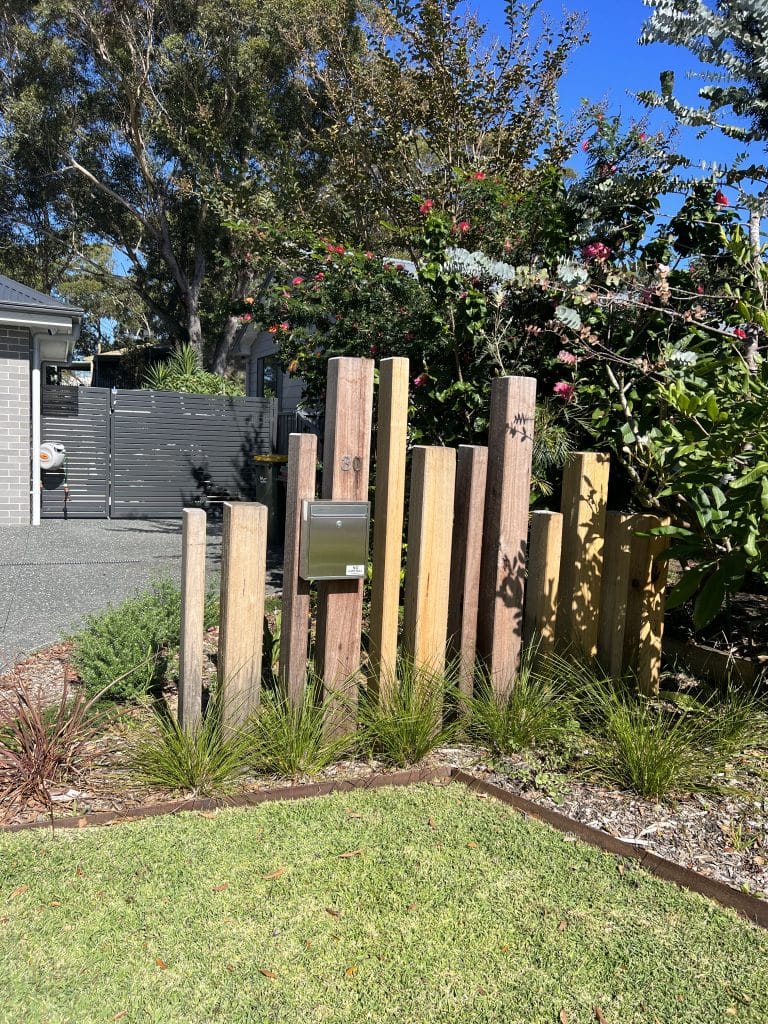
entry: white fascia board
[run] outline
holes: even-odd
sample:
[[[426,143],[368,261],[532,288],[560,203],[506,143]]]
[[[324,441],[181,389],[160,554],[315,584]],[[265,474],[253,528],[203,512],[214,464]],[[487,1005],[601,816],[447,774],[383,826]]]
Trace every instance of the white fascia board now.
[[[44,312],[39,313],[16,311],[11,311],[0,307],[0,325],[25,328],[34,333],[46,330],[53,330],[58,333],[68,334],[74,330],[74,319],[70,316],[65,316]]]

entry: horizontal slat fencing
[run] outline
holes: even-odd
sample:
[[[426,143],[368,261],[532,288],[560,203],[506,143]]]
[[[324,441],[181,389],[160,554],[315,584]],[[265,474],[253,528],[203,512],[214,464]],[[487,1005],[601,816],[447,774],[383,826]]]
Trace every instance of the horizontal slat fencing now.
[[[467,695],[482,672],[502,701],[514,685],[523,641],[536,645],[540,654],[554,650],[596,660],[608,674],[634,673],[640,689],[649,694],[659,690],[663,620],[664,541],[652,534],[663,522],[652,516],[620,516],[605,509],[611,460],[602,453],[574,453],[565,469],[561,510],[529,515],[535,381],[528,378],[498,378],[492,382],[489,448],[460,450],[457,506],[454,502],[456,454],[451,448],[418,446],[413,449],[408,503],[409,532],[404,588],[382,584],[398,573],[405,491],[399,467],[405,456],[407,404],[389,394],[393,379],[408,379],[406,359],[382,362],[380,378],[384,383],[375,431],[374,549],[372,567],[371,634],[377,637],[361,673],[359,609],[343,614],[322,609],[322,594],[347,595],[346,581],[320,590],[315,670],[324,676],[325,693],[339,703],[327,718],[330,734],[338,729],[342,707],[345,728],[353,728],[357,687],[362,681],[384,702],[392,693],[392,652],[384,660],[379,652],[399,648],[428,671],[441,671],[447,657],[459,663],[458,687]],[[310,652],[309,585],[298,577],[299,499],[314,493],[315,444],[295,433],[289,445],[288,484],[291,511],[283,579],[282,645],[279,678],[287,698],[301,702]],[[372,366],[369,360],[346,359],[329,361],[329,411],[326,425],[323,494],[341,498],[364,493],[337,491],[343,470],[356,463],[361,479],[367,475]],[[260,636],[264,598],[258,595],[241,621],[230,616],[224,632]],[[188,686],[198,686],[194,679],[181,679],[180,698],[189,707]],[[254,708],[259,694],[239,691],[238,701]],[[249,548],[251,559],[263,559],[263,545]],[[387,515],[386,524],[376,523],[376,515]],[[330,660],[328,650],[344,654]],[[237,540],[243,559],[247,549]],[[255,664],[251,676],[261,679]]]
[[[271,407],[268,399],[198,395],[147,390],[119,390],[113,393],[112,431],[111,514],[113,518],[179,518],[185,507],[227,500],[252,500],[259,496],[264,470],[254,460],[254,456],[271,453]]]
[[[59,470],[43,472],[41,515],[45,518],[99,518],[108,516],[109,477],[110,389],[43,385],[41,402],[43,442],[60,442],[66,447],[67,464]]]

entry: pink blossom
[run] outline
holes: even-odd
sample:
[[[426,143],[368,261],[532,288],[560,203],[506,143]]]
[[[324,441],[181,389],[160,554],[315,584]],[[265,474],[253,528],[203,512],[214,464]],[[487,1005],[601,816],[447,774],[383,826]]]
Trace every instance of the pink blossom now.
[[[703,294],[705,290],[703,284],[702,286],[701,284],[697,286],[696,290],[698,294]]]
[[[423,372],[413,379],[414,386],[418,388],[422,387],[426,385],[430,379],[428,373]]]
[[[575,365],[578,360],[575,354],[566,350],[561,350],[558,355],[558,361],[568,365]]]
[[[572,399],[575,392],[575,386],[564,381],[560,381],[555,384],[553,388],[553,393],[568,402]]]
[[[270,325],[267,329],[268,333],[275,334],[277,333],[278,329],[278,325],[274,324]]]
[[[303,283],[304,282],[304,278],[300,276],[297,276],[292,279],[291,284],[295,286],[297,286]]]
[[[611,255],[612,250],[602,242],[593,242],[583,247],[581,251],[582,258],[587,261],[600,261],[605,260]]]
[[[458,223],[457,227],[460,232],[466,232],[470,230],[470,224],[467,220],[463,220]]]
[[[247,323],[251,321],[253,316],[249,313],[242,316],[240,319],[242,323]]]
[[[715,203],[722,206],[729,206],[729,200],[722,191],[718,189],[715,195]]]
[[[645,143],[647,140],[648,136],[644,133],[640,133],[638,138],[640,143]]]
[[[319,281],[320,281],[324,280],[325,276],[324,272],[319,272],[314,275],[314,280]]]
[[[583,152],[587,152],[590,148],[590,144],[589,140],[586,140],[582,143],[581,148]]]
[[[428,214],[434,205],[434,201],[431,199],[427,199],[419,206],[419,213],[423,215]]]
[[[344,246],[342,245],[337,245],[335,248],[335,252],[338,254],[344,254],[346,250]]]
[[[366,251],[364,254],[365,258],[369,260],[374,258],[374,254],[370,251]]]
[[[741,328],[736,328],[733,333],[735,337],[741,340],[745,340],[747,338],[747,334],[745,330]]]
[[[487,175],[483,172],[477,172],[473,174],[473,179],[479,181],[485,180],[486,176]]]

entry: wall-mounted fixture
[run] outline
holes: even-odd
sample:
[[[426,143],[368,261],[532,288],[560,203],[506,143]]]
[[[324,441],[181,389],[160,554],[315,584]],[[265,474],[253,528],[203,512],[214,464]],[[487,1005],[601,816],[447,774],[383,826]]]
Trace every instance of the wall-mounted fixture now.
[[[364,578],[368,560],[368,542],[370,511],[370,502],[317,500],[303,502],[300,545],[300,575],[306,580],[348,580]]]

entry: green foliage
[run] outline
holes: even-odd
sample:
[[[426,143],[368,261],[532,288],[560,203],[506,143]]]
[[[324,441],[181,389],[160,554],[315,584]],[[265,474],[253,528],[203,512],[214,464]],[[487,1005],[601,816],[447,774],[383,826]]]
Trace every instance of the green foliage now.
[[[191,730],[185,731],[174,717],[166,713],[156,713],[153,726],[135,741],[130,757],[130,768],[145,785],[156,788],[187,792],[197,795],[207,795],[229,790],[246,769],[247,743],[243,734],[223,731],[218,706],[210,704],[202,720]]]
[[[207,394],[244,395],[243,383],[203,370],[199,354],[187,343],[176,348],[168,360],[154,364],[145,375],[143,387],[154,390]]]
[[[108,687],[105,697],[111,700],[135,699],[148,694],[164,679],[169,652],[179,644],[180,626],[180,590],[171,580],[161,580],[148,591],[89,618],[84,628],[75,635],[72,662],[90,695]]]
[[[466,703],[468,716],[466,730],[469,737],[500,755],[507,755],[534,748],[541,750],[549,748],[565,753],[572,749],[579,735],[579,724],[574,712],[574,695],[567,682],[554,676],[534,671],[535,648],[528,648],[512,687],[507,697],[498,697],[487,678],[481,678],[476,686],[475,694]]]
[[[697,791],[720,791],[726,788],[722,776],[730,760],[748,747],[765,745],[766,703],[753,693],[732,690],[722,698],[711,696],[699,699],[672,693],[651,698],[638,694],[628,683],[616,683],[597,675],[588,667],[555,657],[549,660],[548,671],[572,689],[577,712],[587,736],[583,758],[589,769],[611,784],[633,790],[645,798],[659,800]]]
[[[318,696],[323,690],[320,680],[310,679],[305,688],[302,703],[295,705],[277,690],[264,693],[260,707],[250,722],[247,735],[249,765],[258,773],[294,779],[304,776],[316,774],[349,751],[354,744],[351,735],[330,739],[327,734],[327,720],[332,711],[332,702],[321,703]]]
[[[457,723],[451,720],[451,703],[454,699],[455,683],[450,670],[446,673],[436,673],[423,666],[414,666],[409,659],[401,658],[398,663],[395,679],[382,681],[379,693],[369,689],[360,694],[358,713],[360,749],[369,757],[375,757],[395,766],[404,767],[418,763],[434,749],[452,740],[456,733]]]

